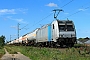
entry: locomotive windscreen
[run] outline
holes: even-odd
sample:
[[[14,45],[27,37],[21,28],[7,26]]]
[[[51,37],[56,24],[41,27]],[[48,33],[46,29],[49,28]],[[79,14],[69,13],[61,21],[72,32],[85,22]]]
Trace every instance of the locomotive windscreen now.
[[[67,29],[66,27],[67,31],[74,31],[73,25],[67,25]]]
[[[58,21],[58,25],[59,31],[74,31],[74,27],[72,21],[63,21],[65,22]]]
[[[65,25],[59,25],[59,30],[61,31],[65,31]]]

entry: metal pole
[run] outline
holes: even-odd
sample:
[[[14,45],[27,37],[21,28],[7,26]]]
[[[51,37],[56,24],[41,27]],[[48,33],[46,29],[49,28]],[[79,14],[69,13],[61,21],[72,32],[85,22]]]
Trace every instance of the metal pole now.
[[[19,38],[19,26],[20,24],[18,22],[18,40]]]
[[[21,30],[28,25],[28,24],[22,28],[19,28],[19,24],[20,26],[19,22],[17,25],[18,35],[18,42],[19,40],[19,30]]]

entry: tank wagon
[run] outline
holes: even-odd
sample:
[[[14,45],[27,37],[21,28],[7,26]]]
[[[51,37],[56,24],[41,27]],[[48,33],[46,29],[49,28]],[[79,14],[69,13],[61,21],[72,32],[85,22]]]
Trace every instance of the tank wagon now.
[[[38,30],[38,28],[33,31],[27,34],[27,39],[28,45],[35,45],[36,43],[36,33]]]
[[[12,42],[14,41],[11,41],[6,44],[8,45],[15,44]]]
[[[28,43],[27,39],[28,35],[27,37],[28,33],[24,35],[23,34],[21,41],[22,39],[22,44],[25,45],[29,44]]]
[[[18,39],[18,43],[21,44],[22,44],[22,36]]]

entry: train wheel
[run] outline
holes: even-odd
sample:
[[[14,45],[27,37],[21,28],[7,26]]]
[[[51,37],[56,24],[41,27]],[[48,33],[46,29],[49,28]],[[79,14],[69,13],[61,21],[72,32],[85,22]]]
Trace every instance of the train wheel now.
[[[60,45],[60,47],[63,47],[63,42],[61,42]]]
[[[55,42],[51,42],[51,48],[53,48],[55,44],[53,43]]]

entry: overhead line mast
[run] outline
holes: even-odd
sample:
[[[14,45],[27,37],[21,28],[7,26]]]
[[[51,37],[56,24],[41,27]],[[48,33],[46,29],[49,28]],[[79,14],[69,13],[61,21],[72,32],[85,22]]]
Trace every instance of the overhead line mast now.
[[[28,24],[25,26],[21,28],[19,27],[20,23],[18,23],[17,26],[17,36],[19,37],[17,37],[19,41],[19,38],[20,30],[24,29]]]
[[[20,31],[19,26],[20,25],[19,22],[17,26],[18,28],[18,41],[19,39],[19,29]]]

